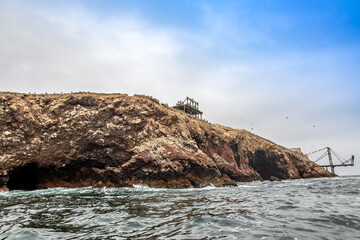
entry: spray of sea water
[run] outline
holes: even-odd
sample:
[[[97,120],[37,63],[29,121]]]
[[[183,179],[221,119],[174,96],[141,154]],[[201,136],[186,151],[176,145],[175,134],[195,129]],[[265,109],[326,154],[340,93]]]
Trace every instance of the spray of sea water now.
[[[16,191],[0,193],[0,239],[360,239],[360,176],[298,180],[288,180],[280,182],[263,182],[241,183],[235,188],[221,188],[209,187],[201,189],[190,189],[178,190],[149,188],[141,185],[134,188],[80,188],[72,189],[60,188],[32,191]]]

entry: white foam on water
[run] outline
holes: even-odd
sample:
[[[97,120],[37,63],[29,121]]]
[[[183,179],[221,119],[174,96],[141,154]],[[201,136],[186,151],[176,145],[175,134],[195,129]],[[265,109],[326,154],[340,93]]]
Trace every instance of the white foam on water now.
[[[152,188],[144,184],[135,184],[132,186],[136,189],[150,189]]]
[[[197,188],[200,189],[207,190],[212,189],[216,189],[216,188],[211,182],[208,186],[201,188]]]
[[[257,188],[260,186],[252,186],[242,185],[238,185],[238,187],[245,188]]]
[[[244,188],[256,188],[260,186],[252,185],[246,185],[242,183],[237,183],[237,187]]]

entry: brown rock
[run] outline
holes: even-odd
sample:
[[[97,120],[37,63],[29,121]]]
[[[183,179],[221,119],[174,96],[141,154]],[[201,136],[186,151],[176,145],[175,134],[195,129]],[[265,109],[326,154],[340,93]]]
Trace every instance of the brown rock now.
[[[281,181],[281,179],[274,176],[271,176],[269,179],[269,181]]]
[[[0,181],[0,189],[31,189],[55,187],[104,186],[122,187],[140,183],[155,187],[178,188],[204,187],[210,184],[217,186],[235,186],[238,181],[268,180],[273,176],[283,179],[291,179],[317,177],[331,177],[330,173],[309,160],[306,156],[294,152],[244,130],[237,130],[216,124],[211,124],[164,105],[153,99],[141,96],[128,96],[124,94],[103,94],[85,93],[50,95],[30,95],[14,93],[0,93],[0,173],[4,173]]]

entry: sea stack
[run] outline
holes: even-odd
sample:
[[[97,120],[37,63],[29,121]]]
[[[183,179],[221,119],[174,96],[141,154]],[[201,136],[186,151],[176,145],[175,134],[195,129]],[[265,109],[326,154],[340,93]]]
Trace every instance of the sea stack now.
[[[292,179],[322,177],[329,177],[333,175],[310,160],[304,155],[293,151],[244,130],[234,129],[216,124],[212,124],[161,103],[153,98],[139,95],[82,93],[66,94],[26,94],[1,92],[0,97],[0,190],[29,190],[56,187],[130,187],[136,184],[145,184],[152,187],[167,188],[183,188],[204,187],[212,184],[217,187],[226,186],[235,186],[236,182],[266,180],[273,176],[279,179]]]

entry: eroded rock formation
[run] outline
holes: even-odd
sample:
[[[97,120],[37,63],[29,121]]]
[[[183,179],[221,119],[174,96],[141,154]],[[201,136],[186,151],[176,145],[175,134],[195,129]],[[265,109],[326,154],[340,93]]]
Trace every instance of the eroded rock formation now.
[[[10,93],[0,93],[0,189],[33,189],[54,187],[109,186],[130,186],[141,183],[154,187],[185,188],[206,186],[211,183],[216,186],[231,186],[240,181],[268,180],[272,176],[281,179],[290,179],[320,177],[328,177],[332,175],[303,155],[292,151],[246,131],[208,123],[146,97],[140,96],[128,96],[124,94],[97,94],[89,93],[42,95],[37,95]]]

